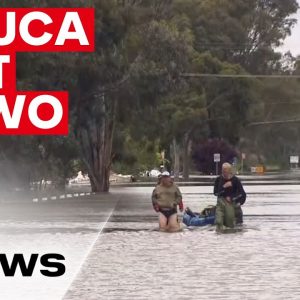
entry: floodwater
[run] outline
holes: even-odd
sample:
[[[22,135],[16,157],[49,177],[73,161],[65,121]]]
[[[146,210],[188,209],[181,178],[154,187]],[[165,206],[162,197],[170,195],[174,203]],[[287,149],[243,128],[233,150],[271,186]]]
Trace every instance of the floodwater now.
[[[179,233],[168,234],[152,230],[157,227],[149,202],[150,188],[123,188],[124,197],[117,205],[111,218],[93,248],[80,273],[65,297],[66,300],[79,299],[186,299],[194,298],[199,299],[300,299],[300,265],[299,252],[300,230],[300,186],[295,185],[285,186],[246,186],[248,199],[244,207],[245,219],[245,228],[242,232],[233,234],[217,234],[210,226],[191,230],[185,229]],[[211,194],[211,187],[182,187],[185,204],[198,211],[207,204],[215,204],[215,199]]]
[[[232,234],[217,234],[211,226],[190,229],[183,226],[183,231],[178,233],[164,233],[157,231],[157,217],[151,206],[150,196],[152,191],[151,187],[131,187],[113,188],[110,194],[85,198],[59,200],[42,203],[25,203],[0,205],[0,241],[1,253],[23,253],[27,255],[31,253],[60,253],[66,257],[66,275],[53,279],[42,277],[39,271],[43,266],[38,265],[32,278],[23,278],[19,275],[13,278],[4,278],[0,276],[0,299],[52,299],[79,300],[120,299],[216,299],[300,299],[300,261],[299,257],[300,225],[300,185],[244,185],[249,197],[244,207],[245,223],[243,231]],[[181,187],[184,198],[184,204],[199,212],[206,204],[215,204],[215,198],[211,193],[213,187],[203,186]]]
[[[118,196],[105,195],[105,198],[96,196],[85,197],[72,199],[41,201],[36,203],[18,199],[14,199],[13,203],[0,204],[0,253],[6,254],[9,262],[11,262],[13,254],[20,253],[24,255],[27,264],[31,254],[35,253],[40,254],[33,273],[32,277],[22,277],[19,267],[17,270],[14,277],[4,277],[0,264],[0,300],[52,300],[61,299],[80,269],[82,264],[90,252],[92,246],[106,222],[115,205],[118,200]],[[39,271],[46,268],[40,264],[40,256],[49,253],[55,253],[65,256],[64,264],[66,268],[64,276],[53,278],[43,276]],[[50,271],[55,271],[55,269],[50,269]]]

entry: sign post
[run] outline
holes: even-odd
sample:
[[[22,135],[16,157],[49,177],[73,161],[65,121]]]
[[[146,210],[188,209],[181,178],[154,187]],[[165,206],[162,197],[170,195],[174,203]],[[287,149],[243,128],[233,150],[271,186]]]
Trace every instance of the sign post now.
[[[215,153],[214,156],[214,161],[216,164],[216,175],[218,175],[218,164],[221,160],[220,153]]]
[[[241,168],[241,174],[243,174],[244,165],[244,161],[246,158],[246,154],[244,153],[242,153]]]
[[[290,156],[290,160],[291,168],[292,168],[294,164],[296,169],[297,168],[299,163],[299,156]]]

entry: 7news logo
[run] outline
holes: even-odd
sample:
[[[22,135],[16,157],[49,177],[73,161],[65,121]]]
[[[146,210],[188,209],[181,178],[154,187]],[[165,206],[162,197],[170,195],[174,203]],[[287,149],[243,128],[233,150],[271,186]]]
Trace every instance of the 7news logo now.
[[[10,263],[6,255],[1,253],[0,254],[0,276],[4,275],[6,277],[14,277],[19,265],[19,268],[23,277],[31,277],[36,267],[39,256],[39,254],[31,254],[30,258],[28,263],[25,262],[24,254],[14,254]],[[51,253],[49,254],[45,254],[40,257],[40,263],[42,267],[39,272],[44,276],[49,277],[58,277],[64,275],[66,270],[65,266],[61,261],[65,260],[64,256],[60,254]]]

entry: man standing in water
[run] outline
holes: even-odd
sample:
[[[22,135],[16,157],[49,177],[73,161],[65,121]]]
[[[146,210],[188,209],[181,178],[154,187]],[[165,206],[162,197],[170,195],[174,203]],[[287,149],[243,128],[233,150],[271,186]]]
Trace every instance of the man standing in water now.
[[[152,202],[154,210],[159,213],[159,226],[160,230],[165,231],[178,231],[180,228],[177,215],[177,205],[182,213],[183,209],[182,195],[179,189],[174,183],[171,177],[169,172],[163,172],[160,179],[159,183],[153,191],[152,196]]]
[[[243,213],[241,207],[246,201],[246,194],[240,181],[237,177],[233,175],[232,168],[231,164],[225,162],[222,166],[222,175],[218,177],[215,182],[214,189],[214,195],[218,197],[217,201],[216,216],[216,220],[217,230],[222,230],[224,226],[232,228],[237,224],[243,224]]]

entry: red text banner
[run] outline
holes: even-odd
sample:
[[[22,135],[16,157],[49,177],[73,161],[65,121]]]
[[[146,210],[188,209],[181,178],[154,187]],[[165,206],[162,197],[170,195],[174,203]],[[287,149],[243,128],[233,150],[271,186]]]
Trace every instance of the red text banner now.
[[[23,92],[19,91],[16,93],[8,93],[5,95],[0,95],[0,112],[2,116],[0,119],[0,132],[10,135],[68,135],[68,92]]]
[[[16,52],[90,52],[94,51],[95,45],[95,27],[94,8],[10,8],[0,9],[0,135],[68,135],[68,92],[46,91],[40,91],[26,92],[16,91]]]
[[[94,51],[94,9],[88,8],[64,9],[66,8],[50,8],[48,9],[0,9],[0,48],[5,51],[12,52],[24,52],[28,51],[33,52],[68,52],[72,51],[79,52],[90,52]]]

